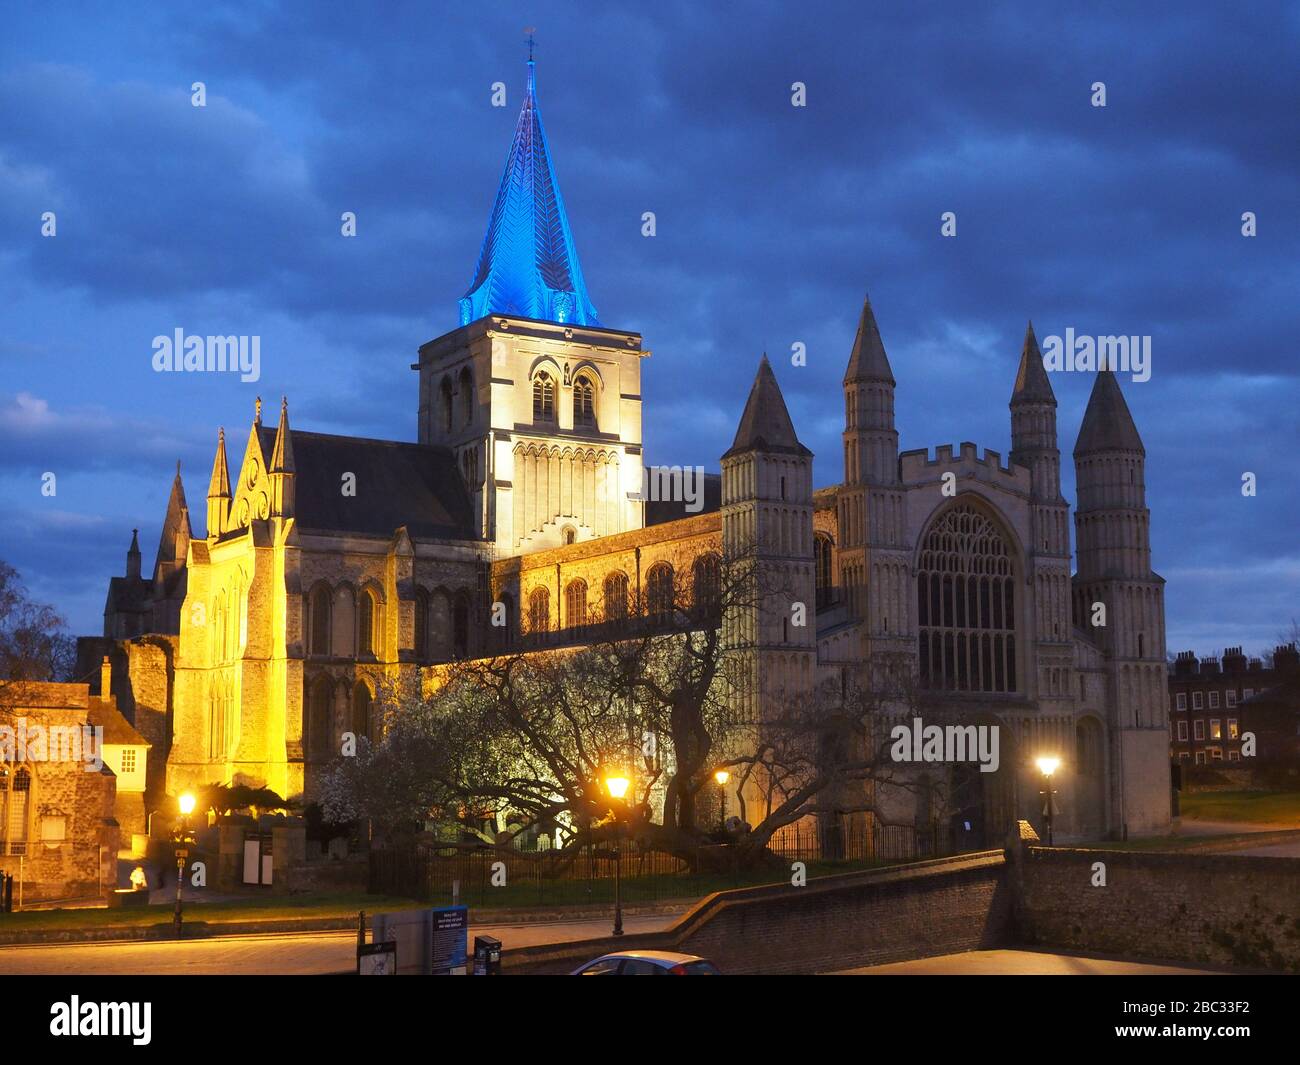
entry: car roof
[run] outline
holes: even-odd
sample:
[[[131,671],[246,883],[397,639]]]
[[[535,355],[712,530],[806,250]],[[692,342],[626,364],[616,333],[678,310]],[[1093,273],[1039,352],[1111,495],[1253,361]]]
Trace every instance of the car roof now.
[[[590,964],[609,959],[641,959],[672,964],[680,964],[707,960],[699,956],[675,952],[659,951],[626,951],[608,954],[596,959]]]

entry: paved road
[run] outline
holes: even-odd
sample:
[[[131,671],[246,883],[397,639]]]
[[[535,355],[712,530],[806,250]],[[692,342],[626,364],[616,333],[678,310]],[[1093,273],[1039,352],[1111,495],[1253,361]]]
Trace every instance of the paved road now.
[[[295,975],[326,974],[352,970],[355,965],[355,931],[209,938],[189,941],[126,942],[0,947],[0,975],[98,975],[143,974],[186,975],[253,973]],[[611,930],[608,918],[567,921],[475,926],[469,929],[470,943],[476,933],[496,936],[508,947],[579,940],[605,935]],[[624,917],[624,928],[630,933],[660,930],[677,919],[677,913]]]
[[[1281,843],[1246,849],[1237,849],[1223,853],[1247,856],[1283,857],[1295,858],[1300,857],[1300,841],[1288,843]]]
[[[1107,975],[1172,974],[1192,975],[1205,974],[1209,971],[1186,967],[1044,952],[1017,950],[987,950],[941,956],[913,961],[874,966],[842,971],[834,975]]]

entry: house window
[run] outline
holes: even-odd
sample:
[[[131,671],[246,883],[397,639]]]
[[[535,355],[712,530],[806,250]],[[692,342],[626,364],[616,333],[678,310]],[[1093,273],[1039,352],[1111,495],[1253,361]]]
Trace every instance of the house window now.
[[[1190,752],[1184,751],[1179,753],[1178,757],[1180,762],[1186,761],[1190,760]]]
[[[1187,708],[1187,697],[1185,692],[1178,692],[1175,697],[1176,701],[1176,709],[1180,711],[1185,711]]]
[[[128,747],[123,749],[121,760],[121,770],[123,774],[130,774],[135,772],[136,768],[136,752],[135,748]]]
[[[1195,754],[1194,764],[1199,765],[1203,765],[1207,764],[1207,758],[1205,750],[1197,750]]]
[[[1229,750],[1227,761],[1234,762],[1240,761],[1241,757],[1240,751],[1236,750]]]
[[[1181,742],[1186,742],[1188,738],[1187,722],[1184,720],[1177,721],[1177,739]]]
[[[1245,688],[1243,692],[1243,699],[1250,699],[1254,694],[1254,689],[1250,688]]]
[[[530,632],[537,633],[549,631],[550,626],[549,617],[549,590],[543,587],[534,589],[529,598],[529,610]]]
[[[555,421],[555,382],[547,373],[538,373],[533,380],[533,421],[551,422]]]
[[[1221,719],[1210,719],[1210,736],[1211,740],[1218,741],[1222,739]]]
[[[1234,740],[1239,738],[1238,720],[1234,718],[1227,718],[1228,738]]]
[[[1192,708],[1198,710],[1203,709],[1204,705],[1204,693],[1200,691],[1193,692],[1192,704]]]
[[[917,580],[919,635],[919,670],[921,683],[928,688],[978,692],[1013,692],[1017,690],[1015,578],[1012,549],[1004,534],[984,513],[967,503],[952,506],[930,527],[922,543]]]
[[[31,805],[32,778],[29,770],[24,767],[13,771],[6,766],[0,764],[0,855],[6,854],[16,856],[27,854]]]
[[[1225,694],[1225,699],[1227,707],[1231,708],[1237,706],[1237,694],[1235,689],[1228,689]]]
[[[573,391],[573,423],[575,427],[595,427],[594,404],[594,389],[590,379],[581,376],[575,383]]]
[[[1194,739],[1202,742],[1205,738],[1205,723],[1203,719],[1197,719],[1194,723]]]
[[[1211,759],[1215,761],[1223,760],[1223,753],[1221,748],[1215,747],[1210,749]]]
[[[1209,692],[1208,696],[1209,700],[1209,708],[1214,709],[1219,707],[1220,703],[1220,693],[1216,690]]]
[[[565,605],[568,627],[572,629],[581,629],[587,625],[587,584],[580,579],[570,582],[566,589],[565,596]]]

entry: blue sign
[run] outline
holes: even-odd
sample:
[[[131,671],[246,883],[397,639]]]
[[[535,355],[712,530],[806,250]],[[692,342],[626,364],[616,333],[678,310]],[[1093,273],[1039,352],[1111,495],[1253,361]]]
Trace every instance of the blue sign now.
[[[431,929],[432,942],[431,947],[432,971],[434,975],[465,975],[467,971],[468,908],[464,905],[431,909],[432,920]]]

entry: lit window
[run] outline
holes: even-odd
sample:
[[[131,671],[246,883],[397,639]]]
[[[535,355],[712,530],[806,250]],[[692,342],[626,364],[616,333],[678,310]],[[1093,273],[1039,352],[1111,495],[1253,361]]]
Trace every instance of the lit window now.
[[[1228,732],[1228,738],[1234,740],[1239,738],[1238,720],[1234,718],[1230,718],[1227,720]]]
[[[121,761],[121,770],[123,774],[130,774],[135,772],[136,768],[136,750],[133,748],[127,748],[123,750]]]
[[[1220,719],[1210,719],[1210,739],[1217,741],[1222,739],[1222,731]]]

